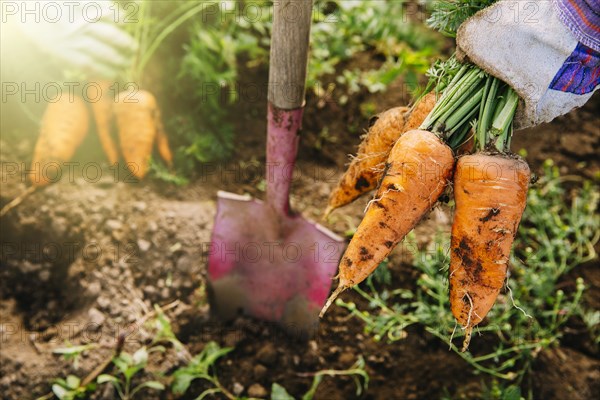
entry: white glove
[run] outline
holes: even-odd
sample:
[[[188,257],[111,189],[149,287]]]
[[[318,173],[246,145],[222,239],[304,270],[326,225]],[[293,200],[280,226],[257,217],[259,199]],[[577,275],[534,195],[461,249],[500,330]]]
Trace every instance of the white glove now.
[[[59,71],[74,69],[92,77],[113,78],[130,66],[133,54],[137,46],[132,37],[118,26],[118,19],[123,19],[126,14],[110,1],[79,1],[52,2],[54,6],[50,9],[43,1],[13,2],[15,9],[6,9],[3,18],[6,25],[3,33],[10,33],[11,38],[3,41],[7,48],[2,51],[4,60],[10,57],[9,65],[18,72],[31,67],[37,68],[42,74],[49,71],[40,71],[49,67]]]
[[[598,87],[600,80],[600,53],[580,43],[569,29],[559,20],[554,2],[550,0],[526,1],[502,0],[479,12],[460,26],[457,36],[458,50],[466,55],[470,61],[476,64],[487,72],[509,84],[523,100],[519,105],[514,121],[516,130],[551,121],[556,117],[584,104]]]

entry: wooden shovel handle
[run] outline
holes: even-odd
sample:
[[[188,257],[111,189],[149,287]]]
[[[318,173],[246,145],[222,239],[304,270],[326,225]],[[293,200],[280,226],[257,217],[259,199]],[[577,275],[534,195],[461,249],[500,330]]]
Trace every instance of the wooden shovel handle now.
[[[270,57],[269,84],[268,100],[279,109],[290,110],[302,107],[304,103],[306,77],[310,31],[312,16],[312,0],[276,0],[274,6]]]

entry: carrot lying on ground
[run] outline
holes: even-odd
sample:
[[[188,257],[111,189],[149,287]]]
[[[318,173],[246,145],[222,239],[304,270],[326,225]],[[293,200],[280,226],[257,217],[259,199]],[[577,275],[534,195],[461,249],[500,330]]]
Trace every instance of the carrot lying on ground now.
[[[110,164],[112,165],[118,162],[118,151],[111,135],[111,129],[113,100],[110,94],[110,81],[99,81],[98,83],[101,90],[101,97],[96,101],[91,103],[92,109],[96,124],[96,130],[100,140],[103,149]]]
[[[140,179],[147,174],[154,143],[159,131],[161,131],[159,140],[162,148],[161,155],[168,158],[171,152],[165,153],[164,148],[169,146],[163,135],[159,109],[155,98],[150,92],[143,90],[134,91],[124,91],[119,94],[114,108],[118,127],[121,149],[125,160],[134,176]]]
[[[432,208],[444,190],[453,170],[454,160],[452,150],[432,132],[421,130],[413,130],[403,134],[396,142],[389,156],[387,171],[375,196],[369,205],[364,217],[341,260],[339,268],[339,286],[333,293],[322,310],[321,316],[332,302],[342,291],[359,283],[368,277],[394,248],[416,225],[425,213]]]
[[[53,103],[49,103],[42,118],[39,137],[34,150],[32,164],[35,169],[39,168],[40,174],[30,174],[29,178],[33,186],[43,186],[53,181],[53,177],[49,176],[51,172],[48,163],[64,163],[70,160],[88,132],[89,126],[89,113],[85,101],[80,97],[61,96],[59,100]],[[57,168],[64,167],[59,164]]]
[[[335,209],[350,203],[365,193],[375,189],[384,174],[386,160],[394,144],[401,134],[409,130],[418,128],[435,104],[435,93],[430,93],[425,96],[410,110],[406,107],[396,107],[388,110],[377,116],[377,120],[371,127],[359,147],[357,155],[353,159],[348,168],[331,194],[328,201],[328,206],[324,214],[324,219]]]
[[[450,302],[452,312],[458,322],[466,331],[464,350],[468,347],[470,335],[473,327],[480,323],[492,307],[506,279],[510,250],[526,203],[527,191],[530,179],[530,171],[527,163],[517,156],[495,155],[479,153],[461,157],[457,164],[454,180],[454,196],[456,207],[452,229],[450,275]]]

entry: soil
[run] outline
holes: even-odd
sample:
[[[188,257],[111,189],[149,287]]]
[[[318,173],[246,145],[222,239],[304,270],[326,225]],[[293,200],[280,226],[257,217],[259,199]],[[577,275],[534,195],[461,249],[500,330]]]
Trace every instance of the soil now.
[[[72,373],[83,377],[113,353],[117,339],[125,332],[130,332],[123,349],[129,353],[152,340],[150,328],[134,325],[151,313],[154,304],[165,305],[180,301],[167,311],[176,334],[192,354],[199,353],[210,340],[235,349],[216,364],[219,377],[224,386],[238,395],[264,397],[276,381],[298,398],[309,389],[312,378],[300,375],[326,369],[347,369],[362,355],[371,380],[364,399],[432,399],[448,395],[454,398],[479,398],[484,377],[473,374],[467,363],[421,327],[408,328],[406,339],[390,344],[372,341],[358,321],[349,319],[346,311],[334,306],[321,323],[317,335],[308,341],[291,337],[272,324],[241,317],[227,323],[212,319],[204,291],[207,255],[218,189],[264,197],[260,187],[264,157],[265,107],[259,103],[239,105],[237,154],[226,164],[204,165],[193,182],[181,188],[156,181],[133,182],[121,170],[118,177],[107,167],[97,182],[84,179],[79,173],[35,193],[1,220],[2,252],[0,269],[1,355],[0,396],[5,399],[31,399],[48,393],[53,379]],[[319,219],[331,189],[342,172],[348,154],[354,152],[369,118],[359,111],[360,104],[371,101],[379,111],[408,102],[408,94],[392,87],[385,96],[362,95],[343,106],[334,102],[321,103],[309,96],[297,174],[292,190],[292,207],[310,219]],[[527,161],[539,174],[544,160],[551,158],[563,173],[597,179],[600,171],[600,126],[597,113],[600,101],[597,95],[585,107],[548,124],[515,134],[514,149],[527,148]],[[574,333],[558,347],[539,354],[534,365],[530,389],[538,399],[593,399],[600,393],[600,362],[598,348],[578,345],[586,333]],[[350,377],[326,378],[317,391],[316,399],[346,399],[359,397]],[[327,226],[340,234],[357,226],[367,198],[332,214]],[[443,204],[416,228],[420,244],[427,243],[437,229],[449,230],[450,212]],[[3,138],[1,151],[2,163],[27,162],[34,141]],[[589,287],[585,301],[597,309],[600,290],[600,277],[596,261],[576,269],[572,277],[583,275]],[[396,286],[414,287],[418,273],[396,252],[390,264]],[[148,371],[171,372],[183,362],[173,350],[151,356]],[[66,344],[96,343],[97,347],[82,354],[77,367],[51,351]],[[27,181],[16,175],[9,176],[3,167],[1,206],[25,189]],[[117,398],[106,384],[91,397],[97,399]],[[195,381],[184,398],[194,399],[205,387]],[[142,398],[169,398],[147,390]],[[357,295],[348,291],[341,297],[361,302]],[[321,132],[327,127],[329,135],[325,141]]]

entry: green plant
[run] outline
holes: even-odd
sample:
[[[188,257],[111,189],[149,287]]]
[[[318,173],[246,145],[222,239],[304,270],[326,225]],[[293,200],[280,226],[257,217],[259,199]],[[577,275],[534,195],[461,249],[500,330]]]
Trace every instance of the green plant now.
[[[126,400],[133,399],[136,393],[145,388],[164,391],[165,387],[162,383],[155,380],[145,381],[136,386],[132,386],[132,378],[139,372],[145,369],[148,361],[148,355],[152,352],[166,350],[161,346],[155,346],[149,349],[144,346],[138,349],[132,356],[124,351],[113,359],[113,363],[117,368],[119,372],[119,376],[115,376],[108,374],[102,374],[97,377],[97,384],[111,383],[117,391],[121,400]]]
[[[75,369],[78,369],[79,365],[79,359],[82,354],[86,351],[90,350],[98,346],[95,344],[80,345],[74,346],[67,342],[65,347],[61,348],[57,348],[52,351],[55,354],[61,354],[66,361],[72,361]]]
[[[441,1],[427,1],[432,11],[427,21],[429,26],[450,37],[455,37],[459,26],[468,18],[478,11],[492,4],[498,0],[447,0]]]
[[[372,1],[368,0],[352,1],[316,1],[311,37],[311,54],[308,71],[308,85],[318,97],[325,94],[322,77],[335,74],[338,66],[363,51],[383,58],[381,65],[341,70],[335,81],[347,90],[337,100],[344,105],[349,96],[365,88],[372,93],[384,91],[397,78],[403,74],[405,82],[415,90],[418,85],[418,76],[426,71],[431,60],[439,54],[440,42],[435,33],[413,20],[406,11],[406,1]]]
[[[511,275],[507,283],[507,292],[501,295],[488,317],[489,324],[478,327],[479,333],[490,333],[495,344],[491,351],[484,352],[473,346],[472,352],[461,353],[452,340],[461,335],[450,312],[446,274],[448,258],[448,246],[439,234],[427,248],[415,251],[413,265],[422,273],[417,282],[417,290],[391,289],[371,278],[356,290],[369,304],[363,311],[355,303],[338,300],[337,304],[346,308],[352,315],[365,323],[365,330],[377,340],[399,341],[406,336],[406,327],[420,323],[430,333],[446,343],[477,371],[505,380],[515,380],[518,385],[530,370],[532,362],[541,350],[559,343],[564,331],[564,325],[572,318],[582,318],[596,342],[600,317],[594,311],[586,309],[582,303],[585,286],[582,278],[576,278],[573,290],[564,290],[560,288],[568,272],[582,263],[598,258],[594,248],[600,238],[600,218],[597,212],[600,194],[591,182],[568,176],[561,176],[551,160],[544,164],[544,175],[528,193],[528,205],[516,238],[514,251],[511,257]],[[567,184],[578,183],[577,188],[568,190]]]
[[[58,378],[52,386],[52,392],[59,400],[70,400],[86,398],[87,394],[94,391],[97,384],[91,383],[85,386],[81,386],[81,379],[73,375],[68,375],[66,379]]]
[[[521,395],[521,390],[519,386],[513,385],[507,385],[504,383],[502,383],[495,379],[494,378],[489,386],[484,382],[482,383],[483,389],[481,396],[482,400],[520,400],[524,398]]]
[[[313,373],[307,373],[299,374],[300,376],[313,377],[310,389],[300,398],[303,400],[311,400],[313,399],[320,384],[325,376],[350,376],[354,380],[356,387],[356,396],[360,396],[368,387],[369,381],[369,376],[365,369],[365,363],[363,358],[360,356],[353,366],[345,370],[333,370],[331,369],[323,370]],[[294,400],[294,397],[289,394],[284,387],[276,383],[272,384],[271,400]]]
[[[215,342],[208,342],[205,346],[202,352],[192,358],[187,365],[176,370],[172,375],[173,379],[171,386],[172,392],[177,395],[181,395],[187,391],[192,381],[196,379],[205,380],[214,387],[207,389],[196,398],[202,399],[210,395],[214,395],[218,393],[224,394],[229,398],[236,398],[230,392],[221,385],[214,371],[211,374],[211,369],[214,369],[214,365],[218,359],[230,352],[234,349],[227,347],[222,348]]]

